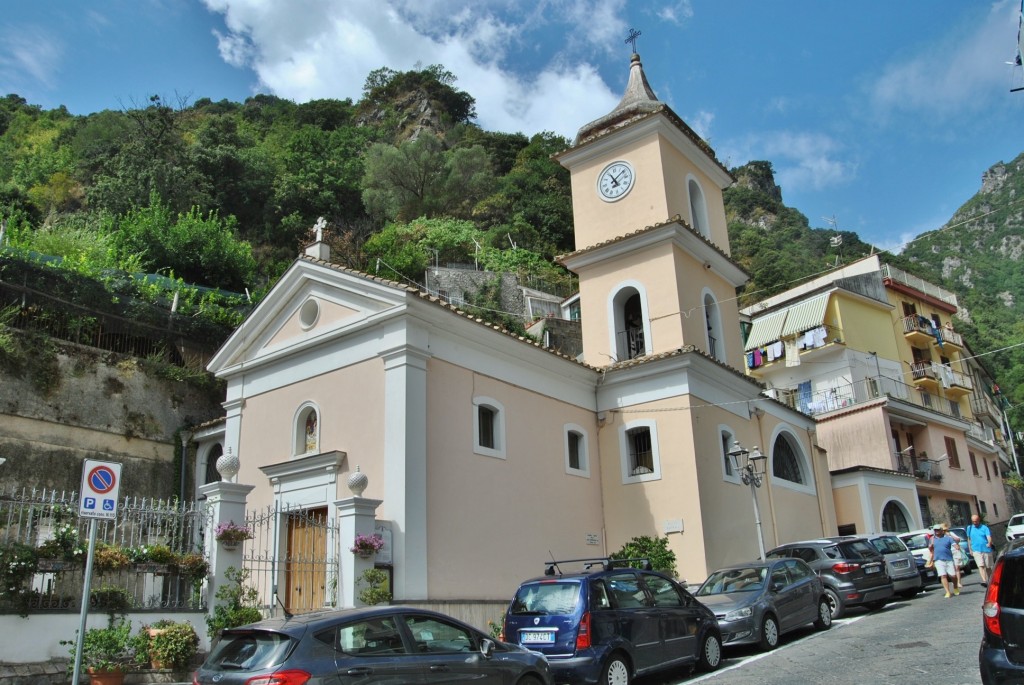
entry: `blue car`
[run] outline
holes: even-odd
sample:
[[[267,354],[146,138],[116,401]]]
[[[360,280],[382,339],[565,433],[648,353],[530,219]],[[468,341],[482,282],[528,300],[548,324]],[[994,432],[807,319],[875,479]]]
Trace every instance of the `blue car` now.
[[[673,667],[697,666],[708,671],[719,668],[722,655],[722,641],[715,615],[677,582],[665,575],[650,570],[645,560],[613,561],[603,558],[551,562],[544,576],[523,582],[506,611],[502,638],[546,656],[556,683],[627,685],[634,677]],[[583,570],[565,573],[562,568],[582,564]],[[630,562],[646,566],[644,570],[625,567]]]

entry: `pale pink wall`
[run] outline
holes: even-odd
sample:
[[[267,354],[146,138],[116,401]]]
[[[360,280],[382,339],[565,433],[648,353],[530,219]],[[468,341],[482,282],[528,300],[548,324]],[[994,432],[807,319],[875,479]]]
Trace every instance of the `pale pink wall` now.
[[[432,358],[428,366],[428,534],[429,596],[437,598],[509,599],[522,579],[542,574],[549,553],[560,559],[603,556],[605,547],[585,544],[588,532],[602,535],[601,478],[597,465],[596,423],[594,413]],[[506,415],[506,459],[499,459],[473,453],[474,396],[485,396],[502,403]],[[589,479],[566,474],[563,425],[574,422],[587,431],[591,466]]]
[[[362,363],[328,372],[316,377],[279,388],[272,392],[247,398],[242,414],[239,454],[241,464],[237,482],[256,485],[248,500],[248,509],[265,506],[273,502],[272,488],[259,466],[287,461],[293,458],[293,423],[296,411],[303,402],[314,401],[320,409],[320,451],[344,450],[348,456],[338,476],[339,497],[350,496],[344,482],[357,464],[370,480],[363,497],[382,499],[387,475],[383,470],[382,460],[384,400],[384,364],[377,358]],[[387,518],[386,501],[378,511],[378,518]]]
[[[319,316],[315,325],[318,331],[358,314],[355,310],[331,302],[322,298],[312,297],[319,306]],[[307,329],[302,326],[297,308],[266,346],[273,347],[283,342],[293,342],[307,334]],[[296,301],[300,306],[310,297]]]
[[[729,240],[722,192],[718,185],[702,172],[694,164],[663,138],[660,138],[665,168],[666,193],[668,198],[668,216],[679,214],[689,225],[693,226],[690,220],[690,202],[688,188],[688,178],[690,174],[699,183],[704,195],[710,229],[708,239],[726,253],[730,254]]]

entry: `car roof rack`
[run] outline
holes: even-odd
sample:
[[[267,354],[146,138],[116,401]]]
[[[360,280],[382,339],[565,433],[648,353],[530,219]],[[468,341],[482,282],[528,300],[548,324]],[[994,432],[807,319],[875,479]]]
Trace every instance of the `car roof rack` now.
[[[599,564],[604,571],[609,571],[616,567],[625,568],[631,568],[633,563],[638,563],[641,570],[654,570],[649,558],[612,559],[608,557],[597,557],[593,558],[587,558],[545,561],[545,576],[563,575],[560,564],[581,563],[588,570]]]

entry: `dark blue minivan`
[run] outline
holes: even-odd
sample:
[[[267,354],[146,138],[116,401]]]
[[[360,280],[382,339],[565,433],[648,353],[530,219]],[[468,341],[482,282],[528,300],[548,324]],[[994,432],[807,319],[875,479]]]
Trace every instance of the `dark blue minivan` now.
[[[636,676],[667,668],[694,665],[709,671],[719,667],[721,660],[721,638],[714,614],[671,578],[654,571],[626,567],[630,562],[649,567],[645,560],[613,561],[603,558],[551,562],[544,576],[523,582],[506,612],[502,639],[543,654],[547,659],[556,683],[626,685]],[[563,573],[561,567],[576,563],[584,565],[583,571]]]

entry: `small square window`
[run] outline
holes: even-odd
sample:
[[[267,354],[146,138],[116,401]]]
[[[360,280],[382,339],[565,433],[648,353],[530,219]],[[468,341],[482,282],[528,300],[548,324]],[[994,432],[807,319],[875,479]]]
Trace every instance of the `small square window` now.
[[[505,450],[505,421],[504,410],[501,404],[490,398],[476,396],[473,400],[474,408],[473,420],[474,436],[473,452],[477,454],[504,459],[506,455]]]
[[[658,450],[656,423],[651,420],[641,420],[623,427],[620,433],[620,447],[621,451],[623,483],[633,483],[661,479],[660,460]]]

